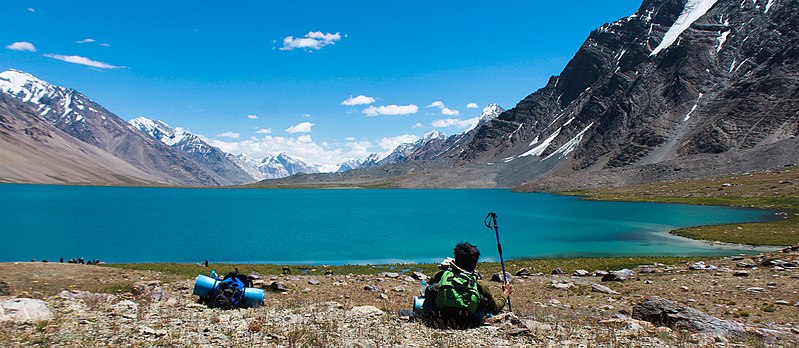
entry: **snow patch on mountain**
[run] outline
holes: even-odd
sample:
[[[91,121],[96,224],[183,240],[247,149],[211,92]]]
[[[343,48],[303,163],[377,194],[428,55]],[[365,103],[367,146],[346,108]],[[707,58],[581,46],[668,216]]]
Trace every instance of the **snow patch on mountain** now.
[[[568,154],[575,150],[581,141],[586,131],[593,126],[593,122],[580,132],[574,137],[551,154],[544,158],[544,160],[548,159],[558,154],[558,159],[567,158]]]
[[[710,10],[717,0],[687,0],[684,8],[680,15],[666,33],[660,43],[650,54],[650,56],[655,56],[661,51],[667,48],[673,44],[685,30],[689,28],[691,24],[697,20]]]

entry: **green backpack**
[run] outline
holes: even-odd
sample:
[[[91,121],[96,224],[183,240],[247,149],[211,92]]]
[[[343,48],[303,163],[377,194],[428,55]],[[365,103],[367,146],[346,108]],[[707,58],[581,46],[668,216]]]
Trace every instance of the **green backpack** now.
[[[437,308],[455,308],[468,310],[471,314],[475,313],[481,297],[477,285],[477,279],[476,275],[464,272],[455,272],[449,269],[443,272],[438,284],[438,293],[435,301]]]

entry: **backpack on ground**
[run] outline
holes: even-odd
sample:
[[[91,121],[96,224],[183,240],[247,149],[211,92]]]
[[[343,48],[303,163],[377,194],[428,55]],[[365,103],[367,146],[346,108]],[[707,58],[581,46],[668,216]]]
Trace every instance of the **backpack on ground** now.
[[[478,290],[476,274],[465,272],[455,271],[448,269],[443,272],[437,285],[438,291],[435,298],[435,303],[437,308],[441,309],[466,310],[471,314],[475,313],[480,302],[481,296]]]
[[[206,300],[206,305],[212,308],[230,309],[239,307],[244,305],[244,289],[247,285],[238,277],[227,277],[220,281],[218,286],[209,296]]]

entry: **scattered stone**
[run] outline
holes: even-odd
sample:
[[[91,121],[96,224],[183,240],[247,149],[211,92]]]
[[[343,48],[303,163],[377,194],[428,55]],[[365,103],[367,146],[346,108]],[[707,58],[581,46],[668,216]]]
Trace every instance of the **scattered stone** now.
[[[385,277],[389,278],[396,279],[400,277],[400,274],[396,272],[386,272],[384,273]]]
[[[711,265],[706,265],[703,261],[700,261],[692,263],[688,266],[689,271],[690,270],[717,270],[718,268],[717,266]]]
[[[161,282],[158,280],[153,280],[151,281],[140,281],[133,284],[131,288],[131,291],[135,299],[143,299],[156,302],[169,300],[169,294],[162,286]]]
[[[740,277],[747,277],[749,276],[749,272],[748,271],[738,270],[733,273],[733,276]]]
[[[659,326],[666,326],[672,329],[679,329],[702,333],[718,335],[726,337],[731,336],[742,336],[748,333],[742,324],[713,317],[693,308],[668,300],[655,297],[651,297],[633,307],[632,318],[647,321]]]
[[[393,291],[398,292],[405,292],[405,288],[401,286],[397,286],[393,288]]]
[[[531,275],[528,269],[527,268],[523,268],[521,269],[515,273],[515,276],[524,277],[529,276]]]
[[[271,291],[280,292],[286,292],[290,290],[285,286],[285,284],[281,282],[274,281],[270,283],[269,288]]]
[[[686,286],[682,286],[679,288],[683,291],[689,291],[690,289]]]
[[[45,320],[49,320],[53,318],[53,314],[44,302],[40,300],[27,298],[15,298],[1,301],[0,302],[0,322],[11,321],[19,323],[26,322],[36,322]]]
[[[424,274],[420,272],[413,272],[410,276],[417,280],[426,280],[428,277]]]
[[[367,305],[365,306],[355,306],[346,314],[350,317],[357,318],[367,318],[381,316],[385,313],[383,311],[373,306]]]
[[[779,300],[774,302],[776,303],[774,304],[781,305],[790,305],[790,302],[785,300]]]
[[[11,294],[10,288],[9,288],[8,284],[0,280],[0,296],[7,296]]]
[[[388,295],[384,293],[380,293],[379,296],[380,299],[387,300],[389,299],[389,296]]]
[[[64,290],[59,293],[58,297],[65,299],[80,299],[85,301],[98,302],[104,302],[109,300],[114,296],[110,294],[101,294],[78,290]]]
[[[502,272],[498,272],[498,273],[492,275],[491,280],[492,281],[501,283],[503,280],[502,276]],[[509,272],[505,272],[505,278],[509,283],[512,282],[512,277],[510,273]]]
[[[571,288],[575,286],[573,283],[566,281],[553,281],[551,285],[553,287],[557,289],[561,289],[565,290]]]
[[[565,273],[565,272],[560,269],[561,268],[557,268],[551,271],[551,275],[561,275]]]
[[[648,279],[644,281],[644,284],[653,284],[653,281]]]
[[[639,334],[645,332],[645,331],[654,329],[654,325],[650,322],[624,317],[626,318],[614,318],[600,321],[600,323],[619,330],[624,330],[630,333],[635,334]]]
[[[603,277],[610,273],[609,272],[602,270],[596,270],[591,274],[594,276],[596,276]]]
[[[149,335],[159,337],[165,336],[168,332],[165,330],[156,330],[146,326],[140,326],[138,329],[140,333],[147,335]]]
[[[372,285],[365,285],[363,289],[367,291],[380,292],[382,292],[382,288],[380,286]]]
[[[739,261],[744,259],[744,256],[740,255],[735,255],[737,256],[733,256],[732,255],[731,260],[735,261]]]
[[[331,276],[333,275],[333,271],[331,270],[326,270],[325,273],[326,276]]]
[[[748,292],[761,292],[765,290],[764,288],[760,287],[750,287],[745,290]]]
[[[639,270],[639,273],[644,274],[648,274],[655,273],[655,269],[654,271],[651,267],[645,266]]]
[[[753,268],[758,267],[755,265],[750,263],[742,262],[738,262],[737,264],[736,262],[736,267],[743,268]]]
[[[403,279],[403,281],[408,282],[414,282],[417,280],[415,279],[414,278],[409,276],[405,276]]]
[[[621,294],[618,292],[613,290],[606,286],[599,284],[592,284],[592,291],[607,294]]]
[[[316,279],[309,279],[308,282],[308,284],[313,285],[319,285],[320,283],[320,281]]]
[[[579,269],[573,273],[574,276],[583,277],[590,276],[590,274],[587,270]]]
[[[635,273],[632,270],[626,269],[616,271],[612,271],[608,274],[602,277],[601,281],[625,281],[634,278]]]

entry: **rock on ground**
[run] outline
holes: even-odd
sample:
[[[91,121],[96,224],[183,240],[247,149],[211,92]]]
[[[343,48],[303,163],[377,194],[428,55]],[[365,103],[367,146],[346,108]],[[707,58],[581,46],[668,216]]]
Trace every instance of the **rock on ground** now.
[[[720,319],[706,314],[696,309],[668,300],[655,297],[651,297],[633,307],[632,318],[647,321],[659,326],[666,326],[672,329],[679,329],[728,337],[733,336],[744,336],[748,332],[742,324],[736,322]]]
[[[45,320],[49,320],[53,318],[53,314],[43,301],[29,298],[16,298],[7,300],[0,301],[0,322],[8,321],[19,322],[35,322]]]

